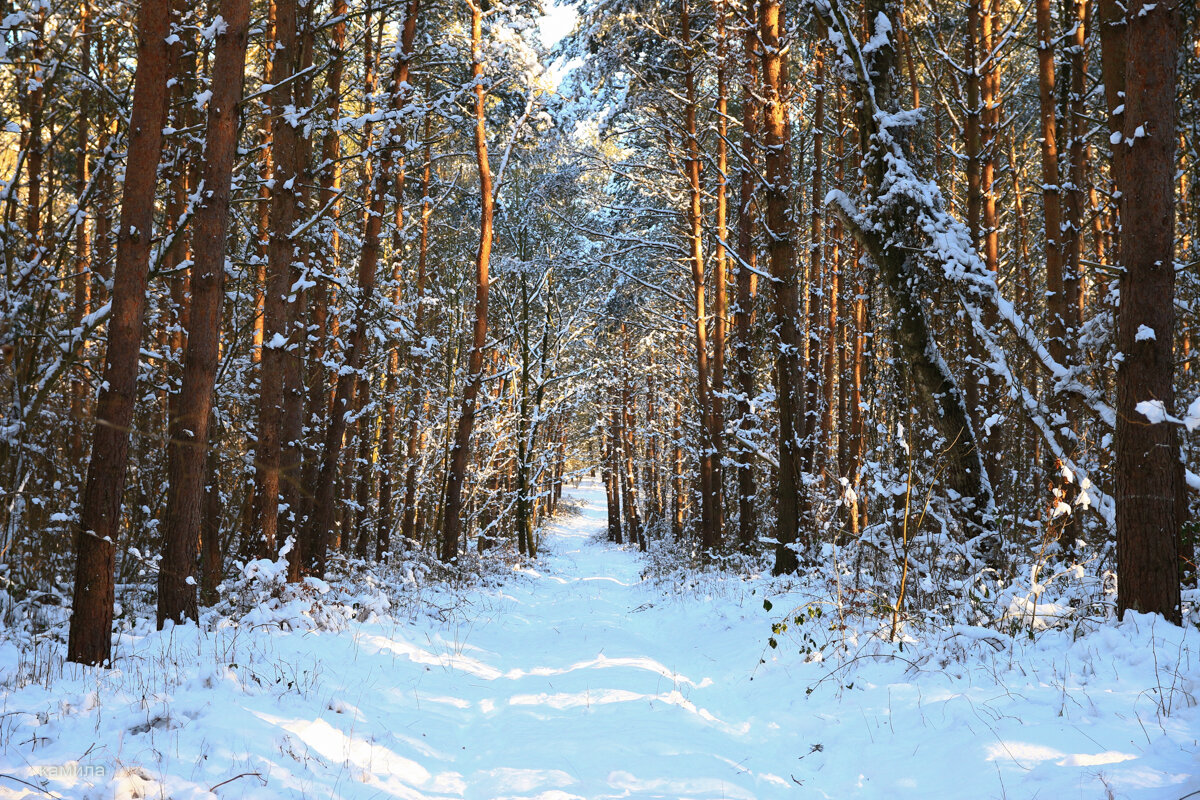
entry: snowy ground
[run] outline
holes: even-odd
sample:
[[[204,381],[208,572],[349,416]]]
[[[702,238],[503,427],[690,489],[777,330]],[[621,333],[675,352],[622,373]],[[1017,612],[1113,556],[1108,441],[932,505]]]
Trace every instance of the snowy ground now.
[[[1073,643],[1070,633],[1050,631],[1015,642],[958,632],[935,647],[910,646],[890,659],[891,645],[861,645],[857,661],[805,659],[802,635],[785,634],[777,650],[765,646],[773,625],[799,599],[780,594],[778,582],[727,580],[671,589],[640,579],[646,564],[637,553],[602,541],[603,496],[585,483],[583,513],[554,524],[536,571],[523,569],[497,588],[476,589],[445,619],[383,615],[333,631],[280,631],[277,625],[226,627],[202,634],[194,627],[122,637],[115,671],[58,666],[61,653],[33,657],[0,643],[0,797],[189,798],[712,798],[1182,798],[1200,792],[1199,636],[1144,617],[1105,627]]]

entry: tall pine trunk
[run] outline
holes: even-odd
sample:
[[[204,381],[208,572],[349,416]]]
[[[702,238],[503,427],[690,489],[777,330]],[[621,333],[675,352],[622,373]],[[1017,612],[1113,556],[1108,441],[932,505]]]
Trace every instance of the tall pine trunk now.
[[[716,545],[720,546],[724,537],[724,493],[723,462],[725,453],[724,434],[725,413],[724,408],[726,350],[728,307],[727,287],[728,265],[727,245],[728,235],[728,94],[727,80],[728,60],[728,37],[726,29],[727,0],[713,0],[716,20],[717,70],[717,93],[716,112],[717,134],[716,189],[715,196],[716,232],[715,265],[713,277],[714,290],[710,432],[712,454],[712,511],[713,538]]]
[[[295,316],[295,298],[291,297],[297,249],[292,237],[298,215],[297,202],[299,175],[299,133],[283,113],[293,103],[295,84],[293,77],[301,59],[297,0],[275,0],[275,46],[271,70],[272,90],[269,107],[273,117],[271,124],[271,172],[263,308],[263,340],[260,362],[257,435],[255,454],[255,532],[264,555],[274,557],[280,531],[279,500],[284,481],[297,479],[293,464],[283,463],[285,376],[288,341],[293,331]],[[298,564],[298,554],[293,550],[291,564]],[[299,578],[294,568],[289,577]]]
[[[701,547],[705,553],[720,546],[720,532],[715,505],[718,500],[715,478],[715,429],[711,391],[707,336],[706,283],[703,243],[704,238],[702,205],[701,156],[697,125],[697,94],[689,0],[682,0],[679,20],[684,62],[685,100],[685,117],[684,130],[689,196],[687,217],[689,226],[689,255],[694,293],[695,356],[697,373],[697,391],[701,436],[699,458],[699,479],[701,499]]]
[[[1068,317],[1062,260],[1062,220],[1055,103],[1054,34],[1049,0],[1035,0],[1039,75],[1039,89],[1043,206],[1045,239],[1046,285],[1049,325],[1048,348],[1052,357],[1060,364],[1066,364],[1069,346],[1067,325]]]
[[[202,179],[205,191],[194,217],[194,248],[186,346],[181,387],[173,406],[168,449],[168,486],[163,555],[159,570],[157,622],[160,629],[167,620],[197,619],[196,584],[193,575],[200,541],[211,406],[219,356],[228,219],[232,173],[237,150],[238,106],[241,100],[249,22],[249,0],[223,0],[219,11],[227,26],[216,40]]]
[[[401,524],[402,547],[415,540],[417,517],[417,506],[416,483],[419,448],[422,438],[418,435],[419,420],[424,402],[424,390],[422,380],[426,358],[422,355],[414,357],[410,371],[411,386],[414,390],[407,423],[406,464]],[[431,178],[431,115],[426,115],[424,130],[425,150],[421,183],[422,203],[418,251],[416,288],[416,307],[413,323],[415,335],[419,341],[425,331],[425,297],[429,228],[432,205],[429,197]]]
[[[76,538],[77,556],[67,658],[76,663],[98,665],[110,662],[114,595],[115,544],[118,536],[132,422],[136,399],[138,368],[147,302],[147,285],[153,226],[155,187],[168,105],[168,44],[171,4],[164,2],[144,3],[138,15],[138,46],[122,205],[119,225],[108,340],[89,463]]]
[[[797,434],[797,393],[801,386],[802,376],[797,354],[801,352],[800,335],[796,321],[797,303],[793,233],[789,212],[790,166],[787,119],[788,107],[783,94],[787,81],[787,58],[782,39],[786,28],[783,0],[761,0],[759,30],[762,47],[763,76],[766,225],[775,322],[781,345],[775,357],[776,398],[778,413],[777,541],[774,570],[778,574],[794,572],[800,564],[794,546],[801,540],[800,525],[808,507],[801,471],[801,455]]]
[[[751,447],[740,444],[742,437],[748,437],[755,423],[752,415],[751,400],[756,394],[754,367],[752,349],[754,308],[757,292],[756,258],[757,252],[753,240],[757,210],[754,196],[757,179],[756,153],[759,115],[758,101],[757,36],[755,0],[743,0],[749,7],[744,9],[743,18],[742,136],[741,143],[742,164],[739,181],[737,296],[734,319],[738,396],[738,470],[739,546],[748,551],[756,536],[755,504],[757,492]]]
[[[313,552],[306,559],[309,568],[319,576],[324,576],[330,535],[333,527],[338,464],[346,428],[346,414],[352,408],[359,379],[358,371],[367,345],[366,309],[374,292],[382,242],[382,226],[390,187],[396,186],[396,202],[401,202],[402,180],[394,180],[395,154],[401,134],[399,123],[393,121],[380,139],[381,162],[371,187],[358,269],[359,314],[349,338],[343,368],[339,374],[317,480],[309,539]],[[390,92],[393,111],[399,111],[407,97],[412,45],[416,27],[416,4],[411,2],[407,8],[408,18],[402,31],[399,57],[391,81]],[[360,428],[360,436],[366,433]]]
[[[462,491],[467,469],[478,394],[484,377],[483,356],[486,345],[489,284],[489,264],[492,245],[494,204],[491,173],[488,157],[486,126],[486,93],[484,82],[481,41],[482,37],[482,0],[466,0],[471,13],[472,74],[475,90],[475,149],[480,186],[480,236],[476,259],[475,317],[472,344],[468,358],[468,374],[464,387],[461,407],[451,452],[444,507],[444,519],[440,555],[444,562],[456,562],[462,530]]]
[[[1128,610],[1161,614],[1176,624],[1181,622],[1178,541],[1181,524],[1176,503],[1183,477],[1177,429],[1171,422],[1149,420],[1139,409],[1143,403],[1159,402],[1169,415],[1174,405],[1175,266],[1174,257],[1177,62],[1183,24],[1179,0],[1153,3],[1137,0],[1130,4],[1126,20],[1124,140],[1115,146],[1127,148],[1116,183],[1121,192],[1122,262],[1116,344],[1125,357],[1118,366],[1115,462],[1119,615]]]

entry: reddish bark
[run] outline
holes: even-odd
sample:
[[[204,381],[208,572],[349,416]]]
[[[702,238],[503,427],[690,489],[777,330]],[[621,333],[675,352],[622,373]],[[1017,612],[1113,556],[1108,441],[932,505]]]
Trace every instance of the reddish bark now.
[[[296,185],[300,179],[300,154],[299,131],[285,118],[283,111],[295,98],[295,82],[290,80],[298,68],[301,56],[297,0],[276,0],[275,5],[275,48],[270,77],[276,88],[271,94],[270,108],[274,116],[271,137],[272,164],[263,313],[263,345],[260,358],[259,417],[255,457],[255,504],[256,532],[264,555],[273,557],[280,531],[279,501],[284,481],[296,481],[295,464],[284,464],[283,457],[286,345],[294,327],[296,299],[291,297],[296,249],[292,236],[298,215]],[[294,547],[292,563],[297,563]]]
[[[716,19],[717,68],[717,149],[715,207],[717,241],[715,251],[713,326],[713,342],[710,435],[713,453],[712,462],[712,490],[713,540],[718,547],[724,539],[724,481],[723,461],[725,452],[724,435],[725,415],[724,411],[725,373],[728,307],[727,290],[728,262],[726,243],[728,239],[727,206],[728,162],[727,144],[728,138],[728,100],[727,91],[728,39],[726,29],[726,0],[713,0]]]
[[[383,466],[380,472],[380,514],[377,525],[376,540],[376,560],[381,560],[390,543],[394,517],[392,463],[396,445],[396,431],[399,426],[397,396],[400,387],[401,347],[398,343],[389,349],[386,400],[383,416],[380,460]],[[395,312],[399,315],[402,301],[401,255],[403,251],[405,160],[402,154],[397,172],[395,199],[396,206],[393,233],[393,267],[392,271],[393,291],[392,301]],[[417,0],[411,0],[407,6],[402,33],[402,46],[411,47],[415,37],[418,6]],[[407,54],[402,60],[407,64]]]
[[[796,319],[797,300],[794,247],[788,211],[789,199],[787,191],[790,178],[790,161],[787,143],[787,104],[782,93],[787,81],[787,60],[782,40],[786,25],[782,0],[761,0],[759,30],[763,50],[764,148],[767,214],[766,223],[775,320],[782,347],[776,354],[775,369],[779,440],[779,464],[777,487],[777,542],[774,570],[777,574],[795,571],[799,564],[794,546],[800,539],[801,514],[807,511],[806,491],[801,479],[801,454],[797,439],[796,396],[802,380],[797,354],[802,350]]]
[[[468,372],[452,448],[447,479],[440,558],[445,562],[457,561],[462,530],[462,495],[475,419],[477,396],[484,378],[483,357],[486,345],[489,284],[489,267],[493,235],[494,200],[487,145],[486,124],[486,100],[481,49],[483,0],[466,0],[471,13],[472,76],[475,88],[475,149],[480,185],[480,237],[476,260],[475,318],[472,344],[468,359]]]
[[[187,339],[181,387],[175,401],[168,450],[168,485],[163,554],[159,575],[157,620],[160,629],[167,620],[197,619],[196,585],[193,577],[200,540],[211,407],[219,357],[227,237],[232,173],[237,150],[238,106],[241,101],[249,23],[249,0],[223,0],[219,9],[227,29],[216,40],[202,180],[205,192],[194,217],[194,248]]]
[[[113,284],[109,334],[90,459],[76,536],[77,558],[67,658],[73,662],[94,665],[110,662],[114,591],[115,544],[118,534],[132,420],[136,398],[138,365],[147,303],[147,286],[153,222],[156,173],[161,154],[168,99],[168,46],[170,3],[145,3],[138,14],[138,49],[123,196]]]
[[[1039,83],[1043,199],[1045,242],[1047,306],[1049,315],[1049,352],[1061,364],[1065,364],[1068,348],[1068,314],[1062,260],[1062,220],[1058,162],[1057,129],[1055,101],[1054,34],[1049,0],[1036,0],[1036,22],[1038,45]]]
[[[1174,255],[1177,62],[1183,24],[1179,0],[1157,3],[1135,0],[1130,4],[1127,19],[1124,141],[1116,147],[1126,147],[1122,171],[1116,177],[1122,196],[1122,272],[1117,323],[1117,346],[1124,355],[1117,372],[1117,419],[1115,453],[1118,583],[1118,614],[1129,610],[1161,614],[1176,624],[1181,622],[1178,544],[1181,522],[1177,503],[1183,478],[1177,429],[1172,423],[1149,421],[1136,407],[1145,401],[1159,401],[1170,414],[1174,403],[1175,264]],[[1152,338],[1138,335],[1143,326],[1155,332]]]

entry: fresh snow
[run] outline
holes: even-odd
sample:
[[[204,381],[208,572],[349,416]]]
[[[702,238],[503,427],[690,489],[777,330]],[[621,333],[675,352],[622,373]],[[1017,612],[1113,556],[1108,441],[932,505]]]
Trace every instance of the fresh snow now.
[[[1174,417],[1167,411],[1164,402],[1160,400],[1139,401],[1135,407],[1135,411],[1141,414],[1152,424],[1159,424],[1165,422],[1172,422],[1177,423],[1181,421]]]
[[[963,624],[909,636],[905,648],[884,641],[860,620],[857,630],[839,630],[798,580],[677,572],[675,581],[647,580],[647,557],[604,541],[604,491],[592,482],[577,491],[583,511],[550,524],[541,559],[504,579],[457,590],[423,588],[408,609],[363,599],[357,620],[338,625],[281,625],[281,614],[301,612],[263,602],[240,622],[176,628],[157,634],[147,622],[120,636],[114,670],[63,665],[61,644],[0,642],[0,797],[125,798],[537,798],[1150,798],[1176,800],[1200,789],[1199,634],[1133,613],[1122,623],[1078,624],[1073,609],[1010,597],[1017,636]],[[305,586],[311,605],[340,591],[333,581]],[[253,562],[245,571],[264,579],[279,578],[271,562]],[[770,647],[771,625],[804,617]]]

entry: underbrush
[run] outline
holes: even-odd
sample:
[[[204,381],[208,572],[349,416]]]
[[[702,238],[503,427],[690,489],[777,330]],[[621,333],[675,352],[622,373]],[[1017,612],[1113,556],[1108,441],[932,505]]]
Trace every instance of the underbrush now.
[[[1099,663],[1109,653],[1149,655],[1147,695],[1162,716],[1181,706],[1195,706],[1200,688],[1193,677],[1200,664],[1200,591],[1184,589],[1183,631],[1155,615],[1127,613],[1123,622],[1116,619],[1116,576],[1110,568],[1112,547],[1075,542],[1069,551],[1050,541],[1038,547],[1012,537],[986,554],[949,524],[944,510],[929,514],[921,534],[896,537],[896,527],[888,519],[851,538],[838,529],[839,506],[832,501],[819,511],[825,518],[809,545],[795,547],[801,566],[795,574],[773,576],[774,542],[763,537],[752,551],[721,554],[702,559],[692,540],[655,539],[645,555],[643,577],[657,588],[665,600],[692,603],[720,598],[737,600],[745,618],[762,625],[762,658],[824,662],[824,673],[808,690],[827,683],[840,688],[853,685],[860,663],[892,660],[907,672],[1019,669],[1033,651],[1062,651]],[[1077,668],[1064,666],[1056,681],[1067,681]]]
[[[276,560],[262,559],[235,563],[233,575],[217,586],[217,602],[200,610],[198,625],[189,624],[157,635],[154,583],[118,586],[118,600],[115,606],[113,664],[116,669],[141,671],[147,660],[158,664],[183,663],[167,653],[187,640],[194,649],[190,658],[207,657],[217,666],[232,660],[240,632],[258,630],[289,632],[340,632],[357,624],[385,621],[393,624],[425,617],[445,624],[472,612],[469,597],[479,589],[514,579],[515,554],[508,548],[495,548],[483,554],[473,551],[463,554],[456,565],[447,566],[425,552],[408,551],[380,564],[331,553],[326,580],[309,577],[297,583],[287,583],[287,545]],[[0,629],[0,648],[12,648],[11,669],[0,675],[0,693],[38,684],[49,689],[67,672],[77,673],[80,668],[64,661],[70,614],[70,599],[62,592],[33,594],[18,601],[2,597],[5,623]],[[158,648],[155,655],[147,655],[146,647]],[[172,683],[164,677],[164,691]]]

